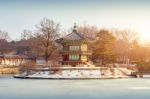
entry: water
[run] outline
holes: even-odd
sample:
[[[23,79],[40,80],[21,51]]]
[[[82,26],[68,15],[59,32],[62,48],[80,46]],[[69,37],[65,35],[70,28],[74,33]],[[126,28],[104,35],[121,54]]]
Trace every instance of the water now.
[[[5,76],[1,76],[0,79],[0,99],[150,99],[150,79],[135,79],[137,78],[129,79],[118,79],[98,80],[38,80],[20,79],[16,79],[11,77]]]

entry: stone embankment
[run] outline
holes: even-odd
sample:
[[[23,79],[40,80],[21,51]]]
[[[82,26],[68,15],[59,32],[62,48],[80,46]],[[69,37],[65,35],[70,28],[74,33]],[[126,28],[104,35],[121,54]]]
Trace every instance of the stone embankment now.
[[[19,68],[16,66],[0,66],[0,74],[18,74],[19,72]]]

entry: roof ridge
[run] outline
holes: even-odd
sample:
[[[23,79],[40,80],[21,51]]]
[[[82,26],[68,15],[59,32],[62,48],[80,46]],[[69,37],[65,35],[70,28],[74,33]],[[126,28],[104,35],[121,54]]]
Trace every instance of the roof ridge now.
[[[73,33],[75,33],[73,32],[71,33],[70,33],[64,36],[63,38],[64,38],[72,34]]]

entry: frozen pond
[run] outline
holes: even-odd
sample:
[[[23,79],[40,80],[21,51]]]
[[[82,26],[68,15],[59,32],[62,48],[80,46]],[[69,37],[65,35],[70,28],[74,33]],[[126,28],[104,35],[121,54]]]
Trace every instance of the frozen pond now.
[[[118,79],[98,80],[42,80],[16,79],[11,77],[5,76],[1,76],[0,79],[0,99],[150,99],[150,79],[146,78],[140,79],[132,78],[134,79]]]

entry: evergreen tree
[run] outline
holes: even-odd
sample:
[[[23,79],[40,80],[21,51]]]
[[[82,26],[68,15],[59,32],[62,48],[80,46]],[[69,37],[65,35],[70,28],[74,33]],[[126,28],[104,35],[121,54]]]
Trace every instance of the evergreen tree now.
[[[114,46],[115,42],[115,38],[109,31],[105,30],[101,30],[97,35],[97,39],[95,43],[94,44],[95,48],[94,46],[93,53],[93,58],[94,60],[98,60],[102,62],[102,64],[110,63],[114,62],[116,58],[115,57]]]

